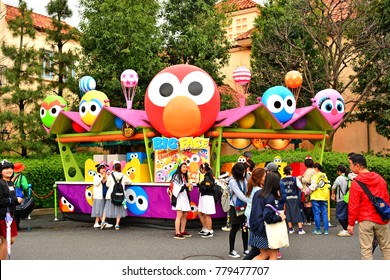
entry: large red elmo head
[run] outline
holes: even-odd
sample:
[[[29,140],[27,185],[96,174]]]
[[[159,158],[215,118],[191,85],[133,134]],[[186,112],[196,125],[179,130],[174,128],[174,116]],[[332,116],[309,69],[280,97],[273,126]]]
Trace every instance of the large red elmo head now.
[[[204,133],[213,125],[220,110],[220,95],[217,86],[212,78],[203,70],[195,66],[182,64],[169,67],[161,71],[153,79],[146,90],[145,101],[145,110],[150,122],[153,127],[163,135],[169,137],[175,137],[198,136]]]

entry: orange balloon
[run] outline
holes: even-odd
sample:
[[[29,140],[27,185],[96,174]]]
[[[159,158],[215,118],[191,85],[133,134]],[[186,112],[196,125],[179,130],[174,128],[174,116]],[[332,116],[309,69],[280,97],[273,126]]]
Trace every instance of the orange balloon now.
[[[285,83],[288,88],[297,88],[301,86],[302,84],[303,79],[301,73],[297,72],[299,71],[291,70],[293,71],[289,71],[285,76]]]

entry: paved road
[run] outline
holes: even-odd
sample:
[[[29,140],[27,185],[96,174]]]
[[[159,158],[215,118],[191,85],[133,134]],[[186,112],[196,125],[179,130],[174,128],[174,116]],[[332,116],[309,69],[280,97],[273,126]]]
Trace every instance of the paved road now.
[[[127,222],[122,226],[120,231],[109,229],[102,230],[93,228],[92,220],[86,221],[63,220],[59,213],[58,221],[54,221],[54,214],[36,214],[39,212],[33,212],[30,220],[21,220],[21,230],[12,249],[11,259],[18,260],[162,260],[233,260],[228,255],[228,243],[229,233],[220,230],[221,223],[214,230],[214,238],[203,239],[196,233],[200,225],[199,221],[191,221],[188,231],[194,236],[184,240],[173,239],[173,221],[168,221],[164,227],[151,225],[137,224]],[[338,237],[337,232],[342,228],[338,225],[330,228],[329,236],[319,235],[314,235],[310,233],[314,226],[305,226],[306,235],[300,235],[296,234],[290,235],[290,247],[281,250],[283,260],[360,260],[360,254],[358,236],[348,237]],[[240,231],[236,239],[236,250],[241,254],[243,250]],[[374,259],[382,259],[379,247],[374,254]],[[332,217],[331,223],[336,225],[337,221]],[[357,227],[354,231],[357,235]]]

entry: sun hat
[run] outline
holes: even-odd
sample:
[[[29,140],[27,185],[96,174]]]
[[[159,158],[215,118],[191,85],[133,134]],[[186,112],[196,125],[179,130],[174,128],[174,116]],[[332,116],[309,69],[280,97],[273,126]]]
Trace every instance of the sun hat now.
[[[269,162],[265,168],[266,171],[271,171],[275,172],[278,171],[278,167],[279,168],[277,164],[273,162],[270,162],[270,164]]]
[[[25,168],[24,164],[20,162],[16,162],[14,165],[14,172],[17,173],[22,172]]]
[[[249,151],[245,151],[243,155],[244,155],[244,157],[252,158],[252,153]]]

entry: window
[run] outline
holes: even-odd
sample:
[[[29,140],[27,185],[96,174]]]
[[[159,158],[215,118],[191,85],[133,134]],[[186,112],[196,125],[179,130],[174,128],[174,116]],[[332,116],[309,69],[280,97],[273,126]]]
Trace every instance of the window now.
[[[0,65],[0,87],[3,86],[5,86],[7,83],[5,75],[5,70],[6,72],[7,67],[3,65]]]
[[[52,70],[53,62],[52,57],[53,59],[53,52],[51,51],[46,51],[45,49],[43,59],[43,77],[47,79],[53,79],[53,74]]]
[[[75,77],[75,73],[74,66],[70,67],[67,64],[66,69],[65,79],[66,79],[70,77],[74,77],[73,78]]]

